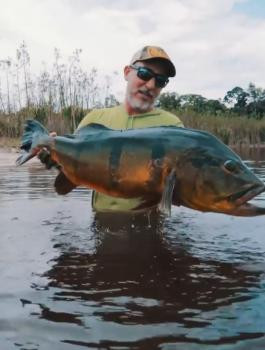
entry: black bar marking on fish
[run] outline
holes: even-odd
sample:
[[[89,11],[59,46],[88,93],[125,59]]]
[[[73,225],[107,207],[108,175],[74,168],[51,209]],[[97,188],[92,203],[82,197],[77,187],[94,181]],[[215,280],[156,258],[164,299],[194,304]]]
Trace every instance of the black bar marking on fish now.
[[[118,183],[118,172],[120,164],[120,160],[122,152],[123,144],[121,141],[118,141],[117,143],[112,146],[109,159],[109,165],[110,181],[111,185],[113,188],[117,187]]]
[[[155,144],[152,148],[152,160],[160,159],[164,157],[165,155],[165,150],[162,144],[155,143]]]
[[[164,145],[158,144],[156,143],[152,149],[151,159],[152,163],[152,170],[150,176],[150,183],[158,183],[160,178],[162,174],[163,165],[164,161],[165,154],[165,150],[163,146]]]

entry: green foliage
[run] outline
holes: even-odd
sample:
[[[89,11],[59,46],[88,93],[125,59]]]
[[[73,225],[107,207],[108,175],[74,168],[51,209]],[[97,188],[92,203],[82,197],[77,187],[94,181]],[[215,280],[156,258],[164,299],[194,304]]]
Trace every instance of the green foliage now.
[[[230,110],[234,113],[238,115],[246,115],[250,118],[260,119],[264,118],[265,114],[265,90],[261,88],[257,87],[252,83],[250,83],[246,91],[240,87],[236,87],[229,91],[227,93],[224,98],[224,102],[225,102],[231,105],[231,109]]]
[[[171,111],[180,112],[188,111],[190,112],[203,113],[206,115],[210,115],[232,117],[245,116],[249,118],[254,118],[259,120],[265,117],[265,90],[256,86],[252,83],[250,83],[247,90],[237,86],[227,92],[223,100],[208,99],[198,94],[191,94],[179,95],[173,92],[162,93],[159,99],[159,106],[164,109]]]
[[[253,118],[249,118],[248,116],[235,116],[231,118],[229,115],[223,116],[207,115],[202,113],[179,111],[177,114],[179,118],[183,121],[184,125],[187,127],[208,131],[215,135],[222,140],[226,144],[235,146],[242,145],[258,145],[265,141],[265,118],[261,120],[257,120]]]
[[[214,115],[220,115],[221,113],[225,113],[227,109],[225,105],[219,100],[207,99],[201,95],[195,94],[191,94],[179,95],[175,93],[162,93],[159,99],[159,104],[161,108],[171,111],[193,111],[193,112],[209,114]]]
[[[35,119],[41,123],[45,125],[47,122],[48,116],[48,112],[47,107],[46,109],[43,105],[42,107],[37,107],[39,108],[34,109],[33,116],[34,114],[34,119]]]
[[[81,50],[75,50],[66,62],[61,55],[59,50],[55,49],[55,61],[50,72],[44,67],[40,73],[34,79],[31,73],[30,55],[24,41],[17,51],[17,57],[4,59],[0,63],[0,73],[2,72],[4,79],[1,80],[0,99],[0,136],[14,138],[20,137],[25,119],[34,118],[43,124],[51,131],[55,131],[59,134],[69,133],[74,131],[87,112],[93,108],[111,107],[119,104],[111,89],[111,76],[107,76],[105,85],[99,84],[96,68],[88,72],[83,70],[80,59]],[[208,99],[198,94],[188,94],[180,95],[176,92],[162,93],[157,104],[162,108],[178,114],[186,126],[198,129],[208,130],[219,137],[228,144],[265,142],[265,90],[250,83],[247,89],[237,86],[228,91],[223,99]]]
[[[70,126],[70,131],[73,132],[77,127],[80,122],[84,117],[85,116],[85,112],[83,109],[75,107],[76,106],[71,106],[64,108],[62,111],[62,115],[63,117]]]
[[[172,92],[168,92],[160,95],[159,100],[159,106],[164,109],[172,111],[177,110],[179,107],[180,109],[180,102],[179,95],[176,94],[178,93]]]
[[[236,87],[229,91],[228,91],[224,98],[224,102],[228,103],[229,104],[233,104],[233,108],[235,112],[239,112],[239,113],[244,111],[247,105],[247,100],[249,96],[250,95],[246,92],[240,87]]]

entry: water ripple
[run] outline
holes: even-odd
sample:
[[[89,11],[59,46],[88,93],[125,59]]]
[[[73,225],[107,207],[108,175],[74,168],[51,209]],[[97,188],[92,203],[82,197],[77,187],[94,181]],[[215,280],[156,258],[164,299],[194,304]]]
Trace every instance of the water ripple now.
[[[181,207],[174,207],[172,217],[162,222],[158,216],[130,218],[126,216],[93,215],[90,204],[91,192],[85,189],[78,189],[66,196],[57,196],[53,187],[56,171],[46,171],[38,162],[17,168],[12,164],[0,166],[0,212],[1,226],[0,245],[1,249],[0,260],[1,285],[0,290],[0,349],[82,349],[161,349],[165,350],[186,349],[263,349],[265,342],[265,319],[263,309],[265,298],[265,262],[264,217],[239,218],[213,213],[204,214]],[[246,161],[253,171],[265,181],[265,161]],[[265,206],[264,192],[254,200]]]

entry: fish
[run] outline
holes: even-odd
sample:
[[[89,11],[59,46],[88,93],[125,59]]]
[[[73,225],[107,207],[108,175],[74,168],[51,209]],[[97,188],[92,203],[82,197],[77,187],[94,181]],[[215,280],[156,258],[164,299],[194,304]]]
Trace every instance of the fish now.
[[[265,214],[265,209],[248,202],[265,190],[265,184],[247,166],[238,155],[211,133],[194,129],[184,128],[173,126],[161,126],[137,129],[117,130],[110,129],[100,124],[90,124],[79,129],[74,134],[52,137],[44,126],[35,120],[27,120],[25,126],[21,144],[21,153],[15,163],[20,166],[38,154],[44,148],[48,150],[52,161],[58,164],[59,173],[54,182],[55,189],[58,194],[64,195],[70,192],[78,186],[86,187],[111,196],[125,198],[141,198],[142,202],[134,210],[142,210],[147,207],[157,206],[161,213],[170,215],[172,205],[183,206],[203,212],[214,212],[237,216],[256,216]]]

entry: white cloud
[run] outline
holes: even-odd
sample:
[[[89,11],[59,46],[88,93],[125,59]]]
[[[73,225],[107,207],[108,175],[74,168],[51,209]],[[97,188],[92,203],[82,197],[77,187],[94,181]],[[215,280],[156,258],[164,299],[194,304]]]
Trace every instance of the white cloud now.
[[[142,46],[148,44],[155,44],[164,47],[176,65],[177,75],[167,89],[181,93],[198,93],[210,98],[223,97],[226,91],[237,85],[246,87],[250,81],[265,88],[264,62],[265,52],[265,18],[253,18],[234,12],[233,7],[239,0],[161,0],[137,0],[133,1],[121,0],[22,0],[12,0],[6,1],[0,0],[0,59],[15,56],[16,50],[24,39],[30,52],[32,65],[36,72],[44,60],[50,65],[53,61],[53,52],[55,47],[59,48],[63,56],[68,56],[77,48],[82,48],[82,63],[89,70],[95,66],[103,74],[112,74],[114,70],[122,73],[114,79],[117,94],[121,98],[124,85],[122,74],[123,66],[129,61],[132,54]]]

